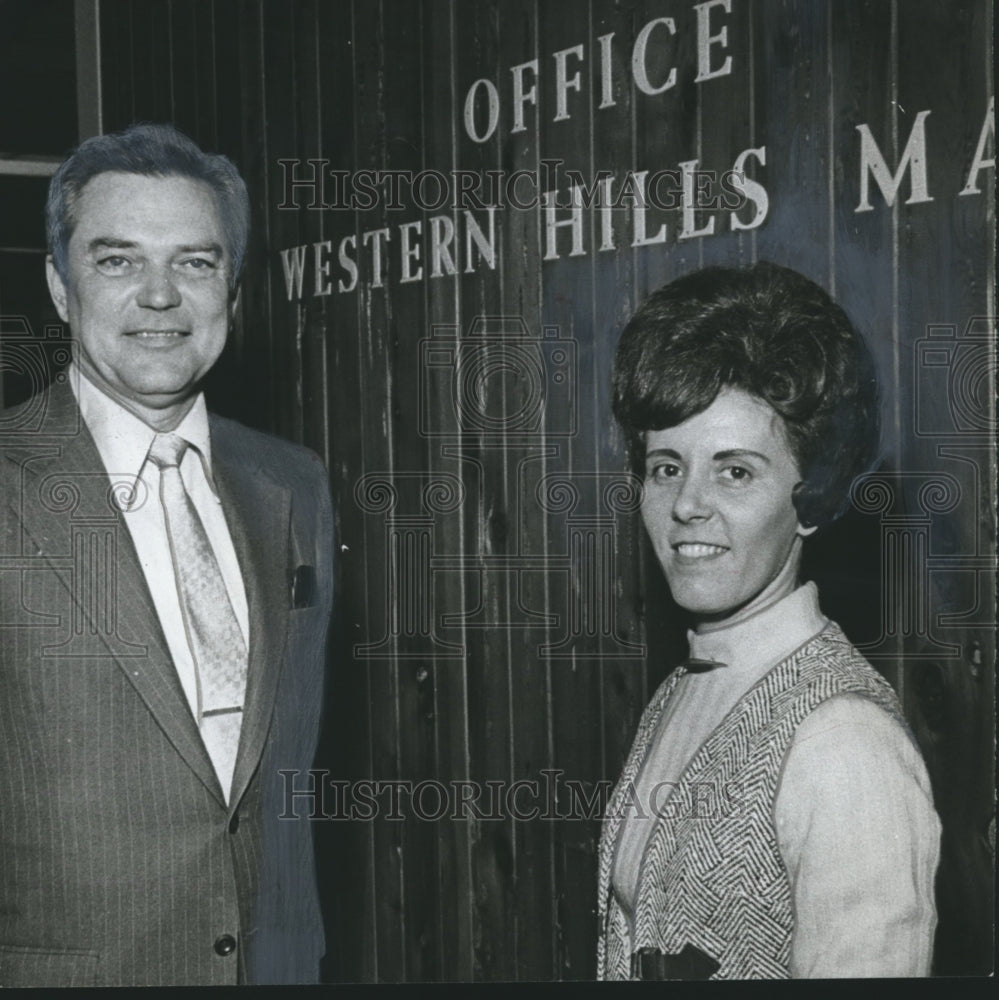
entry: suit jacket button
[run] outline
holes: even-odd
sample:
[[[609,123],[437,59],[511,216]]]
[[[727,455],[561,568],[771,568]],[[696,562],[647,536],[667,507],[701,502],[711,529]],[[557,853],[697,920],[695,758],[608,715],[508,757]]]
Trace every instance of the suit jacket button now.
[[[228,832],[231,834],[235,834],[239,828],[240,820],[238,812],[231,817],[228,827]]]
[[[233,953],[236,947],[236,942],[233,936],[227,934],[219,937],[214,943],[214,949],[217,955],[224,957]]]

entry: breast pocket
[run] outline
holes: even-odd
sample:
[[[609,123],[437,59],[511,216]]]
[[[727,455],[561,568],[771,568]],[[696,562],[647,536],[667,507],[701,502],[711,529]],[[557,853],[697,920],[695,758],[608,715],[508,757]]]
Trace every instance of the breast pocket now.
[[[18,946],[0,946],[0,987],[83,987],[97,985],[98,953],[88,951],[56,951]]]

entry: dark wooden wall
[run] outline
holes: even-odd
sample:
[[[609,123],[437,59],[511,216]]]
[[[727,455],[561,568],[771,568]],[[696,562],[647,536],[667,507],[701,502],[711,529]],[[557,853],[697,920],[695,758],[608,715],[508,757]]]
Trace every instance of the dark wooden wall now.
[[[436,784],[423,784],[422,818],[404,791],[395,814],[384,791],[376,818],[318,821],[331,947],[327,976],[355,980],[587,979],[594,975],[596,842],[600,815],[570,817],[569,779],[589,794],[616,777],[644,702],[682,651],[682,632],[639,529],[621,441],[609,414],[608,374],[619,330],[639,302],[663,281],[702,265],[771,259],[795,267],[828,287],[868,336],[881,368],[886,419],[884,466],[858,493],[856,509],[808,558],[827,607],[897,687],[924,752],[944,825],[936,973],[980,973],[991,967],[993,856],[994,481],[991,475],[994,169],[981,170],[978,194],[962,195],[992,95],[990,3],[925,0],[736,0],[712,13],[712,33],[726,26],[731,74],[697,83],[694,5],[667,0],[394,0],[333,2],[106,0],[100,5],[105,129],[140,120],[169,120],[239,164],[250,186],[255,225],[238,330],[211,391],[215,407],[315,448],[328,462],[338,515],[338,592],[326,741],[318,766],[349,781],[541,783],[516,801],[542,815],[519,819],[507,810],[437,818]],[[424,211],[410,199],[347,210],[286,207],[282,159],[325,158],[331,170],[537,170],[554,158],[585,176],[698,165],[726,171],[742,150],[763,147],[766,161],[748,168],[770,197],[763,225],[734,232],[728,209],[697,212],[698,227],[715,218],[715,234],[681,240],[681,213],[649,211],[649,233],[667,223],[665,243],[632,247],[633,208],[614,212],[615,249],[601,250],[601,217],[584,209],[580,254],[567,227],[558,230],[557,259],[546,260],[543,210],[495,210],[495,268],[479,258],[466,270],[462,211]],[[891,206],[871,182],[872,211],[860,213],[860,124],[865,124],[894,170],[918,114],[924,110],[930,200],[910,203],[908,176]],[[465,94],[478,78],[494,81],[501,101],[498,126],[487,142],[473,142],[462,125]],[[648,74],[655,83],[676,67],[676,86],[652,97],[635,88],[630,61],[637,32],[657,16],[674,17],[675,37],[658,26],[649,43]],[[448,215],[462,245],[458,273],[431,277],[426,239],[434,213]],[[568,121],[556,118],[554,52],[583,44],[579,91],[568,90]],[[512,133],[511,66],[538,58],[537,105],[525,104],[525,130]],[[401,224],[423,223],[422,280],[401,282]],[[356,233],[361,273],[355,290],[340,293],[337,247]],[[308,248],[302,296],[288,297],[280,250]],[[385,281],[375,281],[361,233],[389,226]],[[331,293],[314,295],[313,244],[330,241]],[[599,38],[610,34],[612,107],[605,100]],[[546,802],[545,771],[558,796]],[[488,212],[471,213],[488,233]]]

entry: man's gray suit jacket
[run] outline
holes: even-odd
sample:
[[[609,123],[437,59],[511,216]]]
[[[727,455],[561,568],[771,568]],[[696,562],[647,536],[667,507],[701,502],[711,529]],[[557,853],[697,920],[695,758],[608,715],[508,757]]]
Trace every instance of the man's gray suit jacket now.
[[[113,496],[128,487],[106,471],[65,382],[0,415],[0,902],[0,985],[201,984],[315,982],[324,943],[309,819],[286,819],[286,791],[313,763],[321,712],[327,626],[332,600],[332,518],[326,472],[315,454],[226,420],[210,416],[213,471],[246,586],[250,626],[248,680],[242,731],[230,802],[227,806],[180,683],[128,531]]]

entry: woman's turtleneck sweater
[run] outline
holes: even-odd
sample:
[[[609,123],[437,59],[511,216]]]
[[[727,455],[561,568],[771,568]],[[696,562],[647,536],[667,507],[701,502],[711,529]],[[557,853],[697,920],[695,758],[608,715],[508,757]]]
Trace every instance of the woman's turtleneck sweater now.
[[[865,697],[850,694],[823,701],[798,727],[785,758],[774,809],[777,839],[792,891],[795,918],[789,971],[797,977],[888,976],[928,975],[936,920],[933,887],[939,855],[940,829],[923,760],[904,729],[887,713]],[[823,629],[827,621],[820,611],[815,584],[807,584],[755,612],[689,632],[690,658],[721,664],[683,676],[668,703],[637,780],[636,791],[644,816],[631,812],[618,839],[612,875],[615,894],[626,914],[632,912],[644,847],[656,821],[656,813],[668,814],[668,795],[699,748],[746,692],[767,672]]]

